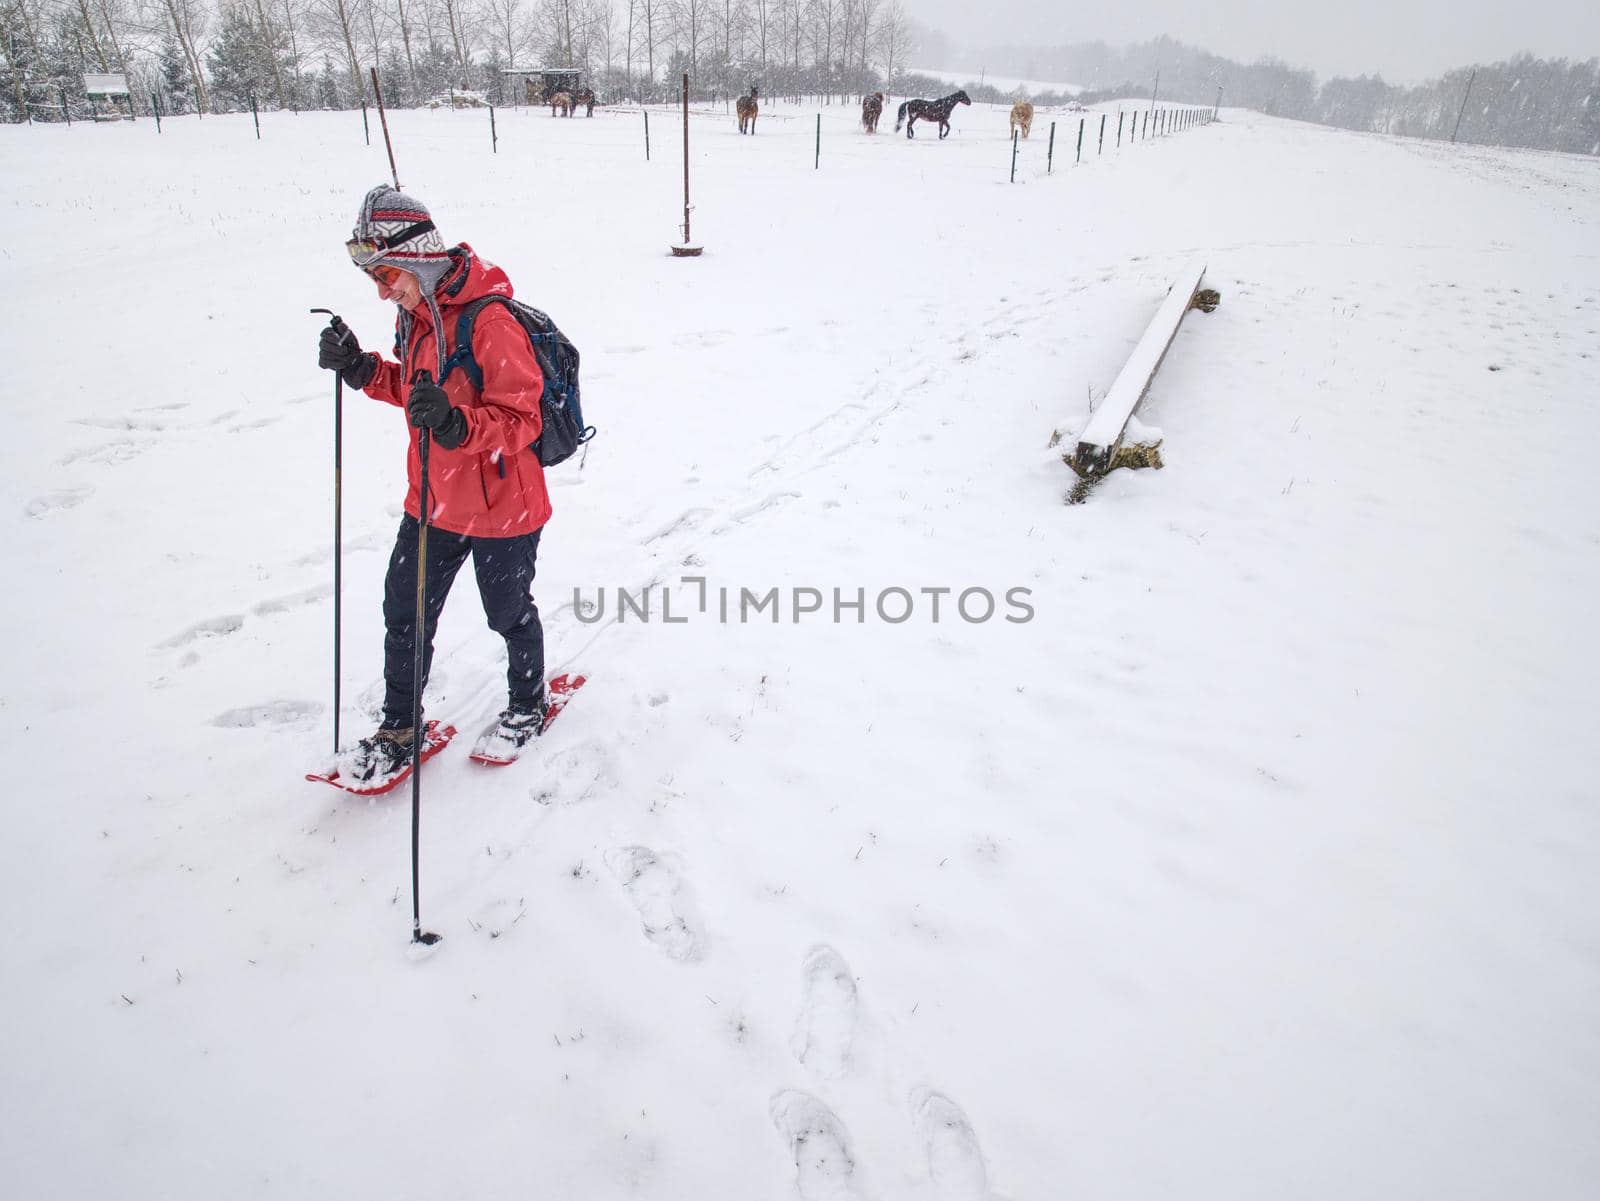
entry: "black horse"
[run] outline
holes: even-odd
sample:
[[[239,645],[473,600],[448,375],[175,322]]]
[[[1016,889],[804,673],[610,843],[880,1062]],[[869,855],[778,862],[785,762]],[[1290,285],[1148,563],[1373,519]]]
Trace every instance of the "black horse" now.
[[[908,139],[914,137],[914,125],[917,120],[938,121],[940,139],[946,137],[950,130],[949,117],[956,104],[971,104],[970,96],[963,90],[937,100],[912,99],[902,103],[898,110],[895,131],[899,130],[905,122]]]

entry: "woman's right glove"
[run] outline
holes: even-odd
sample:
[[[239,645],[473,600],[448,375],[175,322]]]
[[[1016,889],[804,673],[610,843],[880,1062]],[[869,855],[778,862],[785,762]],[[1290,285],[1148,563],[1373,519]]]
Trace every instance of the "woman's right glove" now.
[[[376,355],[362,351],[355,336],[339,317],[334,317],[321,332],[319,343],[318,365],[322,368],[337,371],[346,384],[357,389],[364,388],[376,372],[378,360]]]

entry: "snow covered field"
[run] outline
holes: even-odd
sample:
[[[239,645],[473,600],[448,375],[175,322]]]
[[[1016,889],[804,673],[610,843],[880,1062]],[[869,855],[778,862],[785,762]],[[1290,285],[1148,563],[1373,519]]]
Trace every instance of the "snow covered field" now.
[[[557,319],[583,350],[586,416],[601,429],[584,465],[556,468],[538,587],[551,663],[592,680],[528,760],[496,773],[452,748],[424,770],[422,918],[446,940],[426,962],[410,961],[409,790],[368,803],[301,780],[330,750],[332,377],[314,367],[315,305],[341,311],[368,347],[387,346],[393,319],[340,246],[386,159],[350,113],[244,117],[0,130],[8,394],[4,448],[6,824],[0,871],[7,935],[0,1043],[0,1177],[14,1198],[1129,1199],[1586,1198],[1600,1179],[1600,825],[1594,776],[1600,519],[1591,453],[1600,440],[1600,162],[1356,136],[1242,113],[1182,135],[1071,162],[1075,123],[1059,128],[1052,176],[1039,121],[1011,185],[1003,108],[959,109],[950,139],[861,135],[852,108],[825,111],[819,172],[813,112],[774,106],[746,139],[720,110],[694,118],[697,262],[668,258],[681,203],[680,126],[657,110],[648,164],[637,110],[566,121],[502,111],[495,157],[484,112],[393,114],[401,181]],[[404,432],[393,409],[345,397],[345,736],[371,725],[381,674],[380,584],[402,497]],[[1223,307],[1188,317],[1142,413],[1165,433],[1166,470],[1114,474],[1080,507],[1050,435],[1081,428],[1185,260],[1203,253]],[[471,732],[500,707],[503,657],[464,575],[444,616],[429,711]],[[738,590],[784,589],[782,620],[737,621]],[[650,586],[653,621],[615,621],[615,589]],[[978,587],[1000,598],[992,621],[962,621],[954,595]],[[913,594],[909,621],[884,621],[872,600],[893,587]],[[580,622],[572,598],[606,589],[605,620]],[[818,589],[825,609],[792,621],[794,588]],[[1006,622],[1010,588],[1027,588],[1032,621]],[[833,589],[868,606],[833,622]]]

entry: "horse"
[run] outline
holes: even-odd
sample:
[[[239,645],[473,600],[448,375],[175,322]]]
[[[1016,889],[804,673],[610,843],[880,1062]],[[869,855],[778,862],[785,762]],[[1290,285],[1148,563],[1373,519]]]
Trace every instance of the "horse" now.
[[[884,94],[880,92],[875,92],[863,98],[861,123],[865,131],[870,134],[875,132],[882,113],[884,102]]]
[[[571,115],[573,104],[572,98],[567,92],[558,92],[550,97],[551,115],[556,117],[558,107],[561,111],[559,115],[566,117]]]
[[[577,105],[584,105],[586,109],[586,117],[592,118],[593,112],[596,102],[596,97],[592,88],[585,87],[576,93],[573,99],[574,110]]]
[[[1024,139],[1028,138],[1034,113],[1033,105],[1029,102],[1024,100],[1018,100],[1011,108],[1009,119],[1010,128],[1013,135],[1019,127]]]
[[[902,123],[906,124],[907,138],[914,138],[914,125],[917,120],[936,121],[939,127],[939,136],[942,141],[950,131],[949,117],[956,104],[971,104],[970,96],[963,90],[937,100],[914,99],[904,102],[899,106],[895,131],[899,131]]]
[[[749,133],[753,135],[758,109],[758,92],[757,87],[753,85],[748,96],[742,96],[737,99],[735,107],[738,120],[738,127],[741,134]]]

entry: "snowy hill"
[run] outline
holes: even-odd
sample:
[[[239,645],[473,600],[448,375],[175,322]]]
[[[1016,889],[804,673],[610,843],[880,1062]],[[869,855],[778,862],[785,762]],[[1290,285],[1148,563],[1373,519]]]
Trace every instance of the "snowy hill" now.
[[[1025,95],[1035,95],[1045,92],[1074,95],[1084,90],[1082,85],[990,75],[984,71],[968,72],[913,67],[907,69],[908,73],[945,81],[953,86],[961,86],[977,80],[1004,91]]]
[[[1382,140],[1231,112],[1208,128],[1074,158],[1075,121],[1026,141],[1013,185],[1004,107],[958,109],[950,139],[862,135],[850,110],[825,112],[818,171],[814,112],[771,105],[744,139],[728,114],[693,119],[696,261],[667,256],[681,213],[680,126],[656,110],[648,163],[640,113],[498,112],[499,154],[481,111],[392,114],[401,181],[555,317],[583,350],[586,416],[601,430],[584,463],[556,468],[537,586],[552,662],[591,681],[528,760],[491,772],[450,749],[424,770],[421,911],[446,940],[426,962],[410,961],[410,795],[363,802],[301,779],[330,751],[332,378],[315,367],[316,305],[341,311],[368,348],[387,347],[393,320],[340,246],[387,158],[349,113],[236,118],[0,129],[10,397],[1,519],[13,566],[3,597],[8,789],[0,893],[9,916],[0,1161],[15,1197],[754,1198],[1587,1198],[1600,1174],[1600,834],[1592,769],[1600,528],[1588,449],[1600,438],[1600,178],[1595,161]],[[381,690],[381,583],[403,492],[404,431],[394,409],[345,396],[344,731],[364,733]],[[1203,253],[1223,307],[1188,317],[1141,414],[1165,434],[1165,470],[1115,473],[1080,507],[1050,435],[1081,428],[1184,261]],[[504,653],[463,577],[442,622],[429,711],[472,731],[500,707]],[[615,590],[650,588],[653,620],[618,619]],[[782,611],[738,620],[739,596],[778,588]],[[979,588],[998,599],[989,621],[963,620],[957,598]],[[796,589],[816,589],[824,609],[796,615]]]

